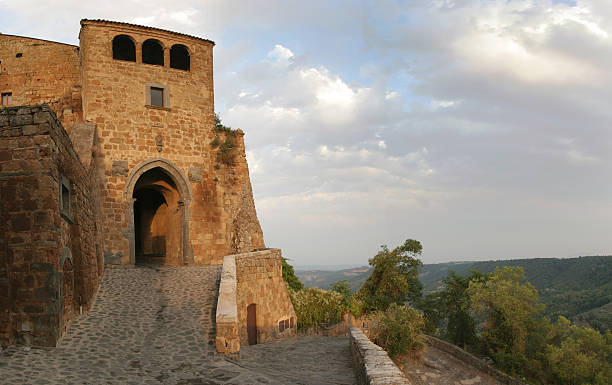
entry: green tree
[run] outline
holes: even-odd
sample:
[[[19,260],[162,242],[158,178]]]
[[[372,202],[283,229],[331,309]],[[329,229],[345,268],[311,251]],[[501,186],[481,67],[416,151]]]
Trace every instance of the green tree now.
[[[286,258],[282,258],[282,274],[283,278],[287,285],[291,290],[298,291],[304,289],[304,285],[295,274],[294,268],[288,263]]]
[[[543,306],[538,303],[538,291],[528,282],[522,283],[524,276],[524,270],[519,267],[505,267],[501,269],[497,268],[487,280],[470,281],[467,291],[473,309],[486,318],[485,324],[481,334],[486,352],[491,355],[497,366],[511,374],[521,374],[526,363],[525,349],[528,333],[537,313],[543,310]]]
[[[556,323],[552,325],[548,338],[548,345],[546,351],[547,361],[552,377],[548,382],[560,384],[589,384],[600,385],[612,383],[612,335],[609,330],[604,335],[591,328],[574,325],[564,317],[560,316]]]
[[[453,343],[464,348],[468,345],[472,345],[476,343],[477,339],[474,320],[471,314],[471,303],[467,292],[470,282],[484,280],[483,274],[477,271],[472,271],[469,276],[459,276],[452,270],[443,281],[445,288],[442,293],[442,299],[446,313],[447,320],[445,337]]]
[[[344,280],[334,282],[331,286],[331,290],[336,292],[342,295],[345,299],[349,300],[352,296],[353,295],[350,287],[350,283],[348,281]]]
[[[472,270],[468,276],[459,276],[452,269],[443,281],[444,287],[440,290],[429,294],[418,303],[418,307],[423,311],[426,320],[425,327],[427,332],[433,334],[437,334],[441,337],[463,348],[476,346],[479,340],[475,328],[475,324],[472,314],[471,303],[467,291],[470,282],[474,280],[484,280],[485,276],[477,270]],[[441,324],[443,329],[439,330]]]
[[[385,310],[393,303],[401,305],[408,301],[413,303],[422,297],[422,285],[418,279],[418,267],[422,266],[422,262],[416,257],[422,253],[422,246],[420,242],[409,238],[401,245],[391,250],[384,244],[378,254],[370,259],[369,263],[373,268],[372,273],[358,292],[358,297],[364,301],[367,310]]]

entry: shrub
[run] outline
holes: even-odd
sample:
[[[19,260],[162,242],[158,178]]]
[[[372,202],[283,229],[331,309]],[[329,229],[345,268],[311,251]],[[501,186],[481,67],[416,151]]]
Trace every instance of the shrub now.
[[[290,290],[291,299],[298,319],[298,329],[305,330],[313,326],[320,326],[337,323],[341,320],[342,313],[345,311],[344,298],[338,292],[324,290],[316,288],[308,288],[298,291]]]
[[[417,351],[421,349],[423,345],[421,336],[424,326],[424,320],[417,310],[407,306],[392,303],[386,311],[378,311],[372,314],[370,318],[370,327],[369,334],[372,341],[387,351],[391,358],[410,351]]]
[[[355,318],[359,318],[360,317],[364,314],[366,309],[366,305],[365,302],[353,296],[348,302],[348,310]]]

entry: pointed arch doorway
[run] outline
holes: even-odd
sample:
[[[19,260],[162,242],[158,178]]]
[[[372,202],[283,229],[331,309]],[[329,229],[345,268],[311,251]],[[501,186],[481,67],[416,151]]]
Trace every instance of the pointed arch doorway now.
[[[155,159],[140,164],[130,175],[126,189],[126,200],[131,203],[128,212],[130,219],[130,228],[127,235],[130,242],[130,263],[148,263],[152,262],[173,265],[182,265],[191,263],[193,259],[191,250],[188,246],[188,225],[189,213],[188,209],[191,198],[189,187],[180,171],[168,161],[161,159]]]

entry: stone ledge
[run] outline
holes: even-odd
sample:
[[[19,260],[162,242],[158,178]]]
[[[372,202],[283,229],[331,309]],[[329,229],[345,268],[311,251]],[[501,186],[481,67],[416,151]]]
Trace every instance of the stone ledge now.
[[[236,263],[234,255],[229,255],[224,257],[220,283],[216,314],[216,328],[217,332],[216,339],[216,348],[219,353],[237,353],[240,349],[240,345],[238,333],[237,291],[236,270]]]
[[[386,352],[380,347],[371,342],[359,328],[353,327],[349,329],[351,352],[354,370],[359,384],[376,385],[386,385],[397,384],[410,385],[409,381],[405,378],[400,370],[390,358]]]

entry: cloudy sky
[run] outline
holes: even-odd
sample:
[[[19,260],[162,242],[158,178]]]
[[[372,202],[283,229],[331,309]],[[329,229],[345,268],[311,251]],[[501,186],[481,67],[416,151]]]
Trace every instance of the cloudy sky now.
[[[268,247],[279,247],[294,264],[363,264],[384,244],[394,247],[409,237],[422,241],[424,263],[528,257],[562,257],[612,253],[612,8],[608,0],[418,0],[202,1],[131,0],[96,2],[65,0],[50,1],[0,0],[0,32],[77,44],[80,18],[100,18],[155,26],[215,40],[215,78],[216,108],[225,124],[244,130],[257,210]]]

